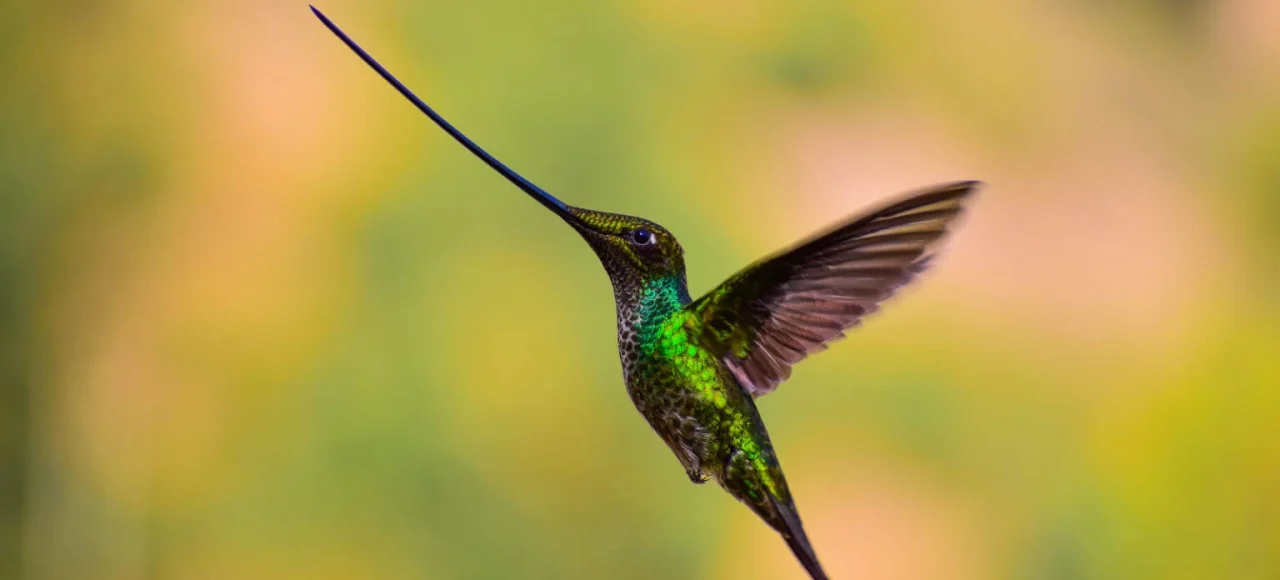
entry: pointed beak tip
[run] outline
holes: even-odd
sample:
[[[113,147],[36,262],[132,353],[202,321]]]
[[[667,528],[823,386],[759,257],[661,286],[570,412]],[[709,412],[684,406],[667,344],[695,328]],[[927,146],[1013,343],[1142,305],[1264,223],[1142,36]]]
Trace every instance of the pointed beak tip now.
[[[342,31],[312,4],[308,4],[315,16],[360,58],[415,106],[466,149],[539,203],[579,229],[587,227],[579,216],[579,210],[566,204],[528,180],[498,160],[472,141],[429,106]]]

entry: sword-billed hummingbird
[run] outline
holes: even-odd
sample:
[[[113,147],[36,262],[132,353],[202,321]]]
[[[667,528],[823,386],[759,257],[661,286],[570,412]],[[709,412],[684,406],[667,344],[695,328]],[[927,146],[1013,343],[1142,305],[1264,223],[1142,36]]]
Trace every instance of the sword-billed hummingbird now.
[[[314,14],[355,53],[455,140],[575,229],[597,253],[612,283],[617,311],[617,338],[625,385],[636,408],[671,449],[694,484],[714,480],[776,530],[814,580],[827,579],[804,531],[795,504],[754,399],[771,392],[790,375],[791,366],[837,339],[928,266],[943,238],[981,183],[974,181],[954,182],[917,191],[902,200],[846,220],[805,242],[748,266],[697,300],[691,300],[687,288],[682,248],[670,231],[649,220],[569,206],[532,183],[479,147],[426,104],[313,6]]]

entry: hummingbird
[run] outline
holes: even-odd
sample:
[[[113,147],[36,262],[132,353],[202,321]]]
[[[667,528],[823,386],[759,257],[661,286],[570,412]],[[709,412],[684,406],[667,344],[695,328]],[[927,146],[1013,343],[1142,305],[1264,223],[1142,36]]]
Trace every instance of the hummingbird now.
[[[791,367],[809,355],[824,350],[930,265],[944,239],[982,184],[977,181],[958,181],[921,189],[874,210],[855,215],[794,246],[751,264],[695,301],[687,289],[683,248],[668,230],[648,219],[569,206],[511,169],[459,131],[396,78],[315,7],[310,7],[321,22],[361,59],[462,146],[569,225],[592,248],[609,276],[616,304],[618,348],[626,390],[638,411],[676,456],[691,481],[700,485],[713,479],[778,533],[813,580],[828,579],[809,541],[755,400],[773,391],[790,376]]]

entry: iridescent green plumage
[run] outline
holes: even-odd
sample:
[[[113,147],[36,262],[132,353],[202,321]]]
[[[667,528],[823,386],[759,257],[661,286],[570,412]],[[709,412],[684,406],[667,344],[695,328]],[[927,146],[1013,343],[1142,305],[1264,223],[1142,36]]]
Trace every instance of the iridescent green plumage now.
[[[769,393],[788,377],[792,365],[836,339],[927,266],[939,242],[977,188],[977,182],[958,182],[921,191],[899,202],[845,222],[785,252],[753,264],[694,302],[687,291],[683,252],[675,237],[662,227],[645,219],[568,206],[496,160],[436,113],[316,10],[322,22],[394,87],[471,152],[572,226],[591,245],[610,277],[617,307],[618,343],[627,391],[637,409],[674,453],[696,484],[713,479],[780,533],[813,579],[827,579],[805,534],[792,497],[753,398]]]
[[[627,391],[637,409],[678,458],[692,482],[703,483],[712,478],[782,534],[813,578],[826,578],[805,535],[779,463],[750,393],[739,383],[725,361],[726,352],[715,342],[709,340],[707,309],[695,310],[687,290],[682,251],[674,236],[656,224],[637,218],[574,208],[570,210],[586,226],[570,221],[598,254],[613,284],[617,313],[619,350]],[[650,232],[650,243],[636,244],[635,232]]]
[[[596,251],[612,281],[617,307],[619,349],[627,388],[636,407],[677,456],[694,483],[713,479],[778,531],[813,578],[826,578],[806,537],[781,468],[752,398],[767,394],[790,375],[790,366],[837,339],[928,265],[940,240],[975,190],[977,182],[960,182],[924,190],[899,202],[849,220],[789,250],[749,266],[695,302],[687,292],[682,250],[673,236],[658,225],[643,219],[571,208],[571,223]],[[637,243],[636,233],[647,232],[646,243]]]

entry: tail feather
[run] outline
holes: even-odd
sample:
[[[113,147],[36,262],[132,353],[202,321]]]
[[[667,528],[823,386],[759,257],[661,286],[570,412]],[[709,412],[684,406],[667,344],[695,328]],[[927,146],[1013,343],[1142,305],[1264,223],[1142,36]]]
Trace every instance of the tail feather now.
[[[812,547],[805,533],[796,509],[791,501],[781,501],[775,498],[771,498],[775,510],[782,520],[774,525],[781,535],[795,556],[814,580],[828,580],[828,576],[822,568]]]

